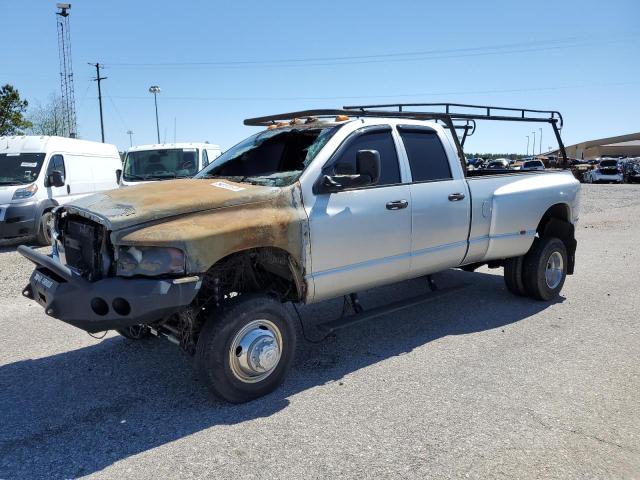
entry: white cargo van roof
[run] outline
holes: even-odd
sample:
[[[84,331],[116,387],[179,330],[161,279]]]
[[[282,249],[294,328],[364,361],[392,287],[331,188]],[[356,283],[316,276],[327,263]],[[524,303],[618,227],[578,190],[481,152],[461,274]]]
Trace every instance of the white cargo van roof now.
[[[219,145],[209,143],[199,142],[183,142],[181,143],[170,143],[156,144],[140,145],[132,147],[127,150],[128,152],[139,151],[153,150],[164,149],[173,149],[196,148],[201,148],[220,149]]]
[[[119,156],[118,151],[115,145],[91,141],[55,136],[4,136],[0,138],[0,153],[26,153],[30,152],[35,153],[45,153],[55,151],[70,153],[80,153],[84,155],[88,155]]]

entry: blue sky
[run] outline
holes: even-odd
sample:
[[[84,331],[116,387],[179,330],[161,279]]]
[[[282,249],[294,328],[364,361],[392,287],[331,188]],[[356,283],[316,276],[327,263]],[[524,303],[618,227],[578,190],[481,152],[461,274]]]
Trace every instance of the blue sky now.
[[[99,61],[105,65],[103,86],[106,140],[124,149],[130,145],[126,130],[134,130],[134,144],[153,143],[156,137],[153,99],[147,88],[154,83],[162,88],[159,100],[161,138],[173,141],[175,120],[177,141],[209,141],[227,148],[254,132],[241,124],[245,117],[316,107],[339,107],[345,104],[427,101],[462,102],[560,110],[565,116],[564,143],[640,131],[640,4],[637,0],[581,1],[540,0],[536,2],[463,0],[447,2],[411,1],[260,1],[236,2],[141,0],[122,2],[72,0],[71,29],[79,133],[85,139],[100,140],[96,83],[90,80],[96,71],[86,63]],[[58,59],[54,0],[0,0],[4,46],[0,51],[0,83],[11,83],[33,104],[59,91]],[[528,135],[538,127],[532,124],[492,124],[484,121],[467,144],[467,151],[525,152]],[[553,145],[551,130],[545,125],[542,148]]]

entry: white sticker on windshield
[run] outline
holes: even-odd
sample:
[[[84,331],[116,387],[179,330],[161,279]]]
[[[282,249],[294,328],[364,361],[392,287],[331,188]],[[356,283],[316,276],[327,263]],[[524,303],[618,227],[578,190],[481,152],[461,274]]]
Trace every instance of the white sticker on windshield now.
[[[183,148],[183,152],[195,152],[196,150],[196,148]]]
[[[37,162],[22,162],[20,166],[23,167],[29,167],[33,168],[37,167]]]
[[[219,181],[209,184],[216,187],[225,189],[230,190],[236,192],[244,190],[246,188],[229,184],[225,182]]]

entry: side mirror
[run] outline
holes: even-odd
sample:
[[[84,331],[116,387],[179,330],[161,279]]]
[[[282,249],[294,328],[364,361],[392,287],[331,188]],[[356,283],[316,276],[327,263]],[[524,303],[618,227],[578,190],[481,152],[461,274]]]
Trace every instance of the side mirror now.
[[[380,153],[376,150],[359,150],[356,155],[356,159],[357,173],[362,176],[368,176],[369,180],[367,184],[374,184],[379,181],[381,166]]]
[[[117,169],[115,173],[116,174],[116,178],[117,184],[120,184],[122,174],[122,170],[121,169]]]
[[[56,187],[60,187],[64,186],[65,183],[62,174],[59,170],[52,170],[48,177],[48,182],[49,186]]]
[[[332,175],[324,175],[320,183],[319,193],[326,193],[337,192],[344,189],[361,187],[374,184],[379,181],[380,173],[380,156],[378,151],[374,150],[359,150],[356,154],[356,173],[346,173],[347,168],[340,164],[336,165],[336,174]]]

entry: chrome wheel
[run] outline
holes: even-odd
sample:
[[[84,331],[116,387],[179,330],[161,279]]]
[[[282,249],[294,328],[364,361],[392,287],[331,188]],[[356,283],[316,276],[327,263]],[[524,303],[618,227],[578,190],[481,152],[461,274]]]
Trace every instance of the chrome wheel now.
[[[547,261],[545,272],[545,277],[547,286],[551,289],[555,289],[559,285],[562,280],[563,276],[563,270],[564,264],[562,255],[559,251],[554,251],[550,256]]]
[[[280,331],[274,323],[265,319],[252,321],[243,327],[235,336],[230,346],[229,355],[229,362],[231,371],[238,380],[247,383],[255,383],[265,379],[275,370],[281,358],[282,350],[282,336]]]

